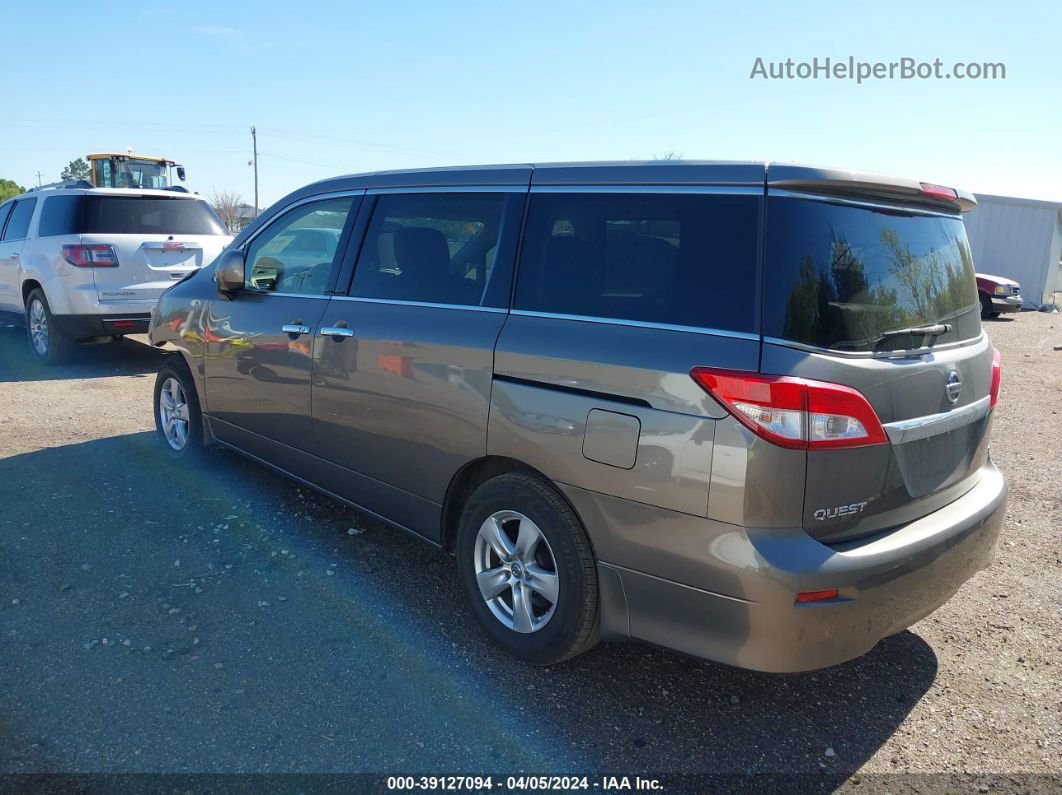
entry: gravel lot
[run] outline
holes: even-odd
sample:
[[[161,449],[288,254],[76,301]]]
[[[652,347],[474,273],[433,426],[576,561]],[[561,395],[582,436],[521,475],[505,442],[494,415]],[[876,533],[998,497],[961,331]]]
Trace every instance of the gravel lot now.
[[[1010,480],[1011,500],[997,562],[966,585],[947,606],[855,662],[811,674],[776,676],[745,672],[641,646],[610,644],[552,670],[531,669],[498,653],[481,638],[462,604],[451,558],[229,454],[219,453],[199,472],[176,470],[155,451],[150,399],[159,353],[134,340],[84,350],[80,364],[48,370],[30,363],[21,329],[0,327],[0,772],[359,771],[378,773],[510,772],[801,773],[856,789],[886,772],[975,774],[967,783],[1008,789],[994,774],[1052,773],[1054,778],[1021,778],[1045,788],[1062,786],[1062,551],[1062,317],[1029,313],[987,324],[1003,356],[1003,388],[992,452]],[[908,786],[934,790],[927,780],[908,777]]]

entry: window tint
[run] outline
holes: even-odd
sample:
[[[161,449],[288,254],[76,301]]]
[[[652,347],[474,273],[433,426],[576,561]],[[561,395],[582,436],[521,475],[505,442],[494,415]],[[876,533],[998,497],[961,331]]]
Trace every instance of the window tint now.
[[[756,250],[759,197],[742,195],[545,193],[532,195],[517,278],[515,309],[749,332],[755,327]]]
[[[330,279],[337,257],[339,242],[353,201],[352,197],[341,197],[303,205],[286,213],[266,227],[251,243],[246,256],[247,286],[252,289],[275,292],[302,294],[323,294],[329,287]]]
[[[767,215],[764,334],[820,347],[853,351],[895,350],[922,347],[925,335],[882,335],[886,332],[939,323],[949,324],[949,332],[935,338],[935,344],[971,338],[980,334],[979,308],[972,259],[962,219],[893,209],[878,209],[796,198],[770,198]]]
[[[5,223],[10,212],[13,208],[15,202],[10,202],[0,206],[0,233],[3,232]]]
[[[38,233],[39,237],[62,235],[78,234],[80,226],[79,215],[82,199],[81,195],[50,196],[44,200],[41,214]]]
[[[17,240],[26,238],[37,199],[29,199],[17,201],[11,214],[2,240]]]
[[[192,234],[215,235],[227,233],[219,218],[205,201],[185,198],[161,198],[146,196],[131,197],[87,195],[82,197],[83,201],[80,232],[86,234],[104,233],[121,234]]]
[[[445,193],[387,194],[378,197],[356,266],[351,294],[360,297],[464,305],[497,305],[492,281],[506,199],[505,194]]]

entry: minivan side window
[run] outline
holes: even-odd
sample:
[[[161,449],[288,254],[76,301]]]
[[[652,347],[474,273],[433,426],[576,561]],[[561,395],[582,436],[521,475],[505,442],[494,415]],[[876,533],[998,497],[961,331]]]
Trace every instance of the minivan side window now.
[[[309,203],[295,208],[273,221],[251,242],[245,257],[246,286],[253,290],[294,294],[324,294],[329,288],[331,275],[338,259],[338,247],[353,200],[348,196]]]
[[[543,193],[531,194],[514,299],[514,309],[550,313],[753,333],[756,326],[756,254],[760,196],[739,194],[651,193]]]
[[[350,294],[355,297],[469,306],[505,305],[508,295],[496,302],[492,281],[506,204],[506,193],[440,193],[385,194],[378,197],[359,255]]]
[[[4,241],[25,239],[27,236],[36,201],[36,199],[24,199],[16,202],[3,235]]]

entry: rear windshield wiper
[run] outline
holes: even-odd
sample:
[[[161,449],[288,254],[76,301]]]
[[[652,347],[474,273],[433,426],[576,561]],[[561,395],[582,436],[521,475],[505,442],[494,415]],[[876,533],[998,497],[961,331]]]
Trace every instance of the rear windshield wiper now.
[[[929,325],[887,331],[879,333],[878,340],[881,340],[893,337],[908,336],[940,336],[949,332],[952,328],[950,324],[933,324]]]
[[[948,333],[953,327],[949,324],[941,323],[886,331],[879,333],[873,343],[872,348],[876,350],[880,344],[892,338],[907,337],[923,337],[921,347],[926,347],[930,337],[937,337]]]

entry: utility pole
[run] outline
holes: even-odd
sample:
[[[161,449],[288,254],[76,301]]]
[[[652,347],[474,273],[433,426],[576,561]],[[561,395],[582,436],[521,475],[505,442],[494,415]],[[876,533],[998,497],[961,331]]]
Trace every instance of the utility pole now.
[[[253,148],[253,159],[252,163],[254,168],[254,204],[255,208],[254,217],[257,218],[259,211],[258,167],[257,161],[258,155],[257,149],[256,128],[252,124],[251,129]]]
[[[38,178],[38,186],[39,188],[42,184],[42,175],[39,169],[36,173],[36,174]]]

